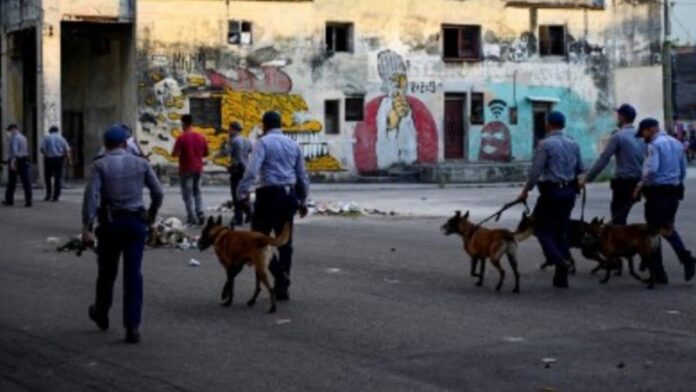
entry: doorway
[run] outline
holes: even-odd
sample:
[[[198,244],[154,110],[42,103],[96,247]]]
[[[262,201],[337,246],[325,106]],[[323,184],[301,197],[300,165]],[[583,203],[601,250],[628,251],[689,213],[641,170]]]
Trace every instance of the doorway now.
[[[465,114],[467,106],[466,100],[467,94],[445,94],[445,109],[444,118],[445,122],[444,129],[444,156],[446,160],[467,160],[466,147],[466,135]]]
[[[533,151],[536,149],[540,141],[545,137],[546,131],[546,120],[548,113],[553,110],[553,104],[549,102],[533,102],[533,132]]]
[[[74,167],[69,173],[75,178],[84,178],[85,166],[101,151],[102,141],[101,134],[108,126],[118,123],[124,123],[132,128],[135,122],[136,102],[134,68],[134,50],[132,24],[111,22],[61,22],[61,81],[63,120],[63,130],[73,149]]]

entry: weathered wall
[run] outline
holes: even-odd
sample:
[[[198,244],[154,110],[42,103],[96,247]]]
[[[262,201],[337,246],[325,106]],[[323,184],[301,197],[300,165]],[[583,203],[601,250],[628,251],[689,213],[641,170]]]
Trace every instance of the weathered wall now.
[[[170,1],[141,0],[138,5],[139,132],[142,142],[166,162],[181,114],[188,112],[190,97],[221,97],[223,124],[240,119],[252,134],[262,110],[282,109],[285,127],[304,144],[306,155],[314,170],[342,169],[366,172],[385,168],[395,162],[422,163],[444,161],[444,93],[484,93],[486,106],[484,125],[468,125],[467,155],[471,161],[498,159],[528,160],[531,156],[533,141],[532,96],[557,101],[556,108],[569,114],[568,132],[581,143],[586,158],[595,156],[599,139],[613,128],[613,107],[620,101],[631,101],[644,110],[660,114],[654,95],[618,93],[617,78],[636,73],[655,84],[660,73],[660,5],[657,1],[592,3],[586,8],[530,8],[524,4],[507,7],[505,1],[475,0],[392,1],[386,2],[353,0],[348,8],[345,1],[283,2]],[[441,24],[476,24],[482,26],[484,61],[472,63],[443,63]],[[358,123],[341,120],[339,136],[323,134],[324,100],[341,99],[354,94],[365,94],[365,120]],[[540,58],[537,53],[537,25],[564,24],[569,34],[568,57]],[[327,54],[324,49],[325,22],[354,22],[354,53]],[[227,44],[227,21],[233,19],[253,22],[253,45],[240,47]],[[207,128],[206,133],[214,149],[224,141],[224,137]],[[515,125],[508,114],[511,107],[517,107],[518,120]]]

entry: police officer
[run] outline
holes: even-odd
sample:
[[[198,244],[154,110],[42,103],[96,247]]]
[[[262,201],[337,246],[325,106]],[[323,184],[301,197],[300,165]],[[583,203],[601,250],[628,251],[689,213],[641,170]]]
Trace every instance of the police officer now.
[[[51,201],[56,202],[59,200],[62,188],[63,168],[67,159],[68,166],[71,164],[70,148],[65,138],[61,135],[58,126],[52,126],[49,130],[49,134],[45,136],[42,142],[40,150],[44,157],[44,172],[46,191],[45,201]]]
[[[635,137],[636,131],[634,124],[637,114],[635,109],[627,103],[617,109],[617,117],[619,129],[613,133],[606,147],[600,157],[580,183],[581,188],[587,183],[594,181],[614,156],[616,161],[616,167],[614,177],[611,182],[612,196],[611,207],[612,223],[618,225],[625,225],[632,207],[636,201],[634,197],[635,190],[641,178],[644,159],[646,151],[646,147],[642,140]]]
[[[6,206],[10,206],[14,205],[14,195],[18,177],[21,180],[24,191],[25,201],[25,207],[32,207],[31,166],[27,141],[26,137],[22,134],[19,128],[16,124],[10,124],[7,129],[10,137],[9,144],[9,155],[8,159],[9,171],[8,182],[6,186],[5,199],[2,204]]]
[[[661,230],[664,237],[674,250],[683,266],[686,281],[691,281],[696,271],[696,261],[689,250],[687,250],[679,234],[674,227],[677,212],[680,200],[684,198],[684,187],[683,182],[686,177],[686,170],[687,162],[683,146],[679,141],[661,130],[658,120],[650,118],[641,121],[636,137],[642,137],[648,146],[648,151],[643,170],[643,176],[635,195],[636,200],[641,193],[645,196],[645,218],[647,224],[657,230]],[[658,283],[668,284],[668,279],[664,269],[661,249],[653,260],[654,274]]]
[[[146,241],[148,224],[152,224],[163,201],[163,190],[154,172],[145,159],[132,155],[126,151],[128,134],[121,126],[113,126],[106,131],[103,137],[106,153],[95,160],[91,168],[82,209],[83,231],[82,240],[89,243],[95,242],[92,232],[93,221],[98,217],[99,225],[96,230],[98,262],[98,274],[96,286],[96,302],[89,307],[89,317],[102,331],[109,328],[108,314],[112,304],[113,288],[117,274],[120,255],[123,254],[123,321],[126,331],[126,343],[136,343],[141,339],[138,330],[140,324],[143,295],[143,285],[141,271],[141,264]],[[150,190],[151,203],[149,209],[145,209],[143,198],[143,186]]]
[[[239,122],[235,121],[230,124],[229,131],[229,138],[225,149],[218,154],[219,156],[226,155],[230,157],[231,162],[228,169],[230,176],[231,191],[234,208],[234,221],[235,225],[242,225],[244,222],[244,216],[246,213],[246,220],[250,219],[250,212],[245,208],[245,204],[241,202],[237,196],[237,189],[244,175],[252,149],[251,142],[241,134],[243,127]]]
[[[247,200],[252,186],[259,176],[261,184],[256,191],[256,197],[252,222],[252,230],[268,234],[273,231],[276,235],[280,234],[285,224],[292,224],[299,207],[303,217],[306,212],[304,205],[309,191],[309,182],[304,163],[302,151],[296,142],[281,132],[281,116],[275,112],[268,112],[263,115],[263,135],[255,144],[249,164],[237,191],[240,200]],[[269,268],[275,279],[274,289],[277,300],[289,300],[290,273],[292,261],[292,237],[288,243],[278,249],[279,257],[274,257]]]
[[[566,121],[565,117],[562,113],[555,111],[548,114],[546,124],[546,137],[541,141],[535,153],[532,166],[528,180],[517,200],[526,201],[529,191],[538,184],[540,195],[534,210],[535,224],[535,232],[547,260],[556,266],[556,270],[553,280],[553,286],[561,288],[569,287],[567,278],[569,267],[570,251],[567,235],[570,217],[575,204],[578,188],[578,176],[584,171],[579,147],[577,143],[563,133]]]

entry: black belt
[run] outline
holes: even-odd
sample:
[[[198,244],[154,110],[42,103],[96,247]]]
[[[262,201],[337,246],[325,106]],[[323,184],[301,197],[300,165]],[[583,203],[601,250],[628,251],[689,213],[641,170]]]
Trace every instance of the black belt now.
[[[113,218],[139,218],[141,219],[145,217],[145,211],[144,209],[140,209],[138,210],[113,210],[112,209],[111,214]]]
[[[268,190],[281,190],[279,189],[286,190],[295,190],[295,186],[294,184],[292,185],[288,184],[286,185],[268,185],[262,186],[258,189],[259,191]]]
[[[540,190],[541,188],[552,189],[564,189],[570,187],[577,187],[577,181],[573,180],[574,181],[564,181],[560,182],[548,181],[540,182],[539,184]]]

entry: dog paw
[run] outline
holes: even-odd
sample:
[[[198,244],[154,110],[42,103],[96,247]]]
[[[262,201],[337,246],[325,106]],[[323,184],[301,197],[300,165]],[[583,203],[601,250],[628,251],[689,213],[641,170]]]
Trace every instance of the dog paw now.
[[[607,284],[609,280],[607,279],[603,279],[598,282],[601,284]]]
[[[276,309],[277,311],[275,304],[273,307],[272,305],[268,312],[268,314],[272,314],[276,313]]]
[[[520,293],[520,289],[519,288],[515,288],[511,291],[514,293],[518,294]]]
[[[247,306],[250,308],[255,306],[256,302],[255,300],[250,300],[247,302]]]
[[[231,300],[227,300],[222,302],[221,301],[220,306],[225,307],[231,307],[232,303],[232,301]]]
[[[482,282],[478,282],[474,285],[477,287],[482,287],[483,285],[483,283]]]

